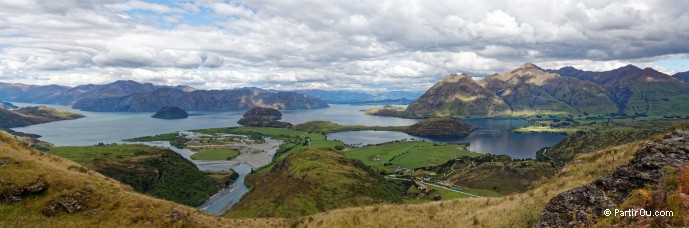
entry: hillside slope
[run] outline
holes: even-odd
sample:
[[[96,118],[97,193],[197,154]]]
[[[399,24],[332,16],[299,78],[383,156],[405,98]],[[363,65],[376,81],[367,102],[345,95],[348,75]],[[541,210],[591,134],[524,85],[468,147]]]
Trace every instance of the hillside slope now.
[[[34,150],[15,140],[8,134],[0,132],[0,227],[33,227],[37,226],[60,227],[96,227],[166,226],[179,227],[183,226],[202,227],[245,227],[268,226],[286,226],[283,220],[265,219],[230,220],[206,215],[193,208],[154,198],[133,192],[132,188],[88,169],[74,162]]]
[[[319,149],[310,149],[293,153],[275,166],[270,172],[253,177],[248,181],[254,185],[253,190],[228,212],[227,216],[232,217],[296,217],[339,208],[362,206],[381,203],[401,203],[401,190],[367,167],[359,160],[346,157],[338,152]]]
[[[554,178],[543,181],[535,187],[527,192],[495,198],[476,198],[436,202],[417,205],[379,205],[355,208],[341,209],[313,215],[299,221],[297,227],[336,227],[340,226],[363,227],[388,227],[393,224],[409,227],[528,227],[536,224],[545,204],[553,197],[560,193],[588,183],[596,178],[612,172],[632,159],[634,153],[646,143],[644,140],[599,151],[594,153],[577,156],[572,163],[561,170]]]

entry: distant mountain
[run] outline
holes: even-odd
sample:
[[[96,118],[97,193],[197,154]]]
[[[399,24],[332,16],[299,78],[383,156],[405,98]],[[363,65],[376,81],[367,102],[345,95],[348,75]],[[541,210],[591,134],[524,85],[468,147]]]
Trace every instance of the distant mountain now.
[[[563,77],[555,73],[550,73],[532,64],[526,64],[516,69],[502,74],[489,75],[481,81],[474,81],[469,75],[463,74],[450,75],[432,87],[419,99],[407,107],[406,111],[414,116],[492,117],[501,116],[534,116],[538,114],[566,114],[570,115],[583,114],[607,114],[616,112],[615,104],[611,100],[606,90],[592,82],[570,77]]]
[[[418,98],[423,92],[415,91],[391,91],[374,93],[359,91],[331,90],[333,91],[321,90],[297,90],[294,92],[302,93],[325,100],[326,102],[336,104],[409,104]]]
[[[469,76],[465,74],[453,74],[443,79],[432,87],[416,101],[412,103],[407,107],[407,111],[417,116],[461,116],[465,117],[476,116],[499,116],[509,114],[510,108],[501,98],[491,91],[481,86]]]
[[[683,72],[674,74],[673,77],[685,83],[689,84],[689,71],[685,72]]]
[[[161,88],[171,88],[189,91],[193,91],[193,88],[186,86],[178,86],[174,87],[166,86],[159,86],[148,83],[140,83],[130,80],[124,81],[123,80],[103,85],[95,85],[91,84],[72,87],[62,86],[56,85],[40,86],[20,84],[14,84],[0,83],[0,98],[7,100],[20,102],[70,105],[82,99],[91,98],[120,97],[138,93],[149,93]]]
[[[12,104],[12,103],[0,101],[0,109],[14,109],[18,108],[18,107]]]
[[[13,110],[0,109],[0,129],[5,129],[28,126],[36,124],[44,123],[62,120],[69,120],[84,117],[83,115],[59,110],[50,107],[42,106],[36,107],[24,107],[19,109]]]
[[[272,93],[279,92],[295,92],[307,95],[321,99],[331,104],[409,104],[421,96],[424,93],[420,91],[398,91],[376,92],[378,93],[361,91],[341,90],[321,90],[317,89],[284,91],[279,90],[265,89],[254,87],[245,87],[242,89],[248,89],[263,92],[268,92]]]
[[[583,71],[571,67],[567,67],[552,71],[564,76],[577,78],[594,82],[607,90],[610,95],[612,100],[616,105],[618,113],[622,113],[630,115],[638,114],[655,115],[672,115],[689,113],[689,102],[685,102],[689,99],[689,84],[683,83],[678,79],[650,68],[641,69],[633,65],[629,65],[611,71],[599,72]]]
[[[269,93],[246,89],[232,90],[195,90],[190,92],[186,92],[178,89],[167,88],[163,88],[147,93],[138,93],[121,97],[95,98],[88,98],[77,101],[72,107],[86,111],[107,112],[154,112],[166,106],[176,106],[184,110],[193,111],[213,111],[244,110],[259,106],[280,109],[304,109],[323,108],[328,107],[327,103],[319,99],[305,95],[292,92],[285,92]]]
[[[594,83],[580,79],[563,77],[555,73],[549,73],[539,67],[532,64],[526,64],[516,69],[506,73],[493,75],[486,77],[480,84],[502,98],[510,107],[514,116],[529,116],[535,113],[556,114],[581,114],[585,112],[588,114],[607,114],[616,112],[614,104],[610,99],[608,93],[602,88]]]

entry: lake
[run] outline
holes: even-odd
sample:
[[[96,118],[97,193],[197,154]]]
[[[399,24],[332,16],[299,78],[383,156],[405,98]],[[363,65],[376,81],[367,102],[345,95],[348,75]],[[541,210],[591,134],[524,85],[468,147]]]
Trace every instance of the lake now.
[[[412,136],[402,132],[380,131],[356,131],[333,133],[328,134],[328,139],[340,140],[346,144],[358,146],[362,146],[387,142],[396,140],[409,139],[448,143],[470,143],[468,149],[477,152],[508,155],[514,159],[534,158],[537,150],[547,146],[552,146],[561,141],[564,136],[563,134],[535,133],[515,133],[508,130],[513,128],[530,125],[530,122],[520,119],[472,119],[463,121],[480,128],[467,136],[459,137],[437,137],[431,138]]]
[[[239,126],[236,122],[240,119],[245,111],[206,112],[188,112],[193,115],[186,119],[172,120],[157,119],[149,117],[155,113],[135,113],[123,112],[119,113],[87,112],[73,109],[67,106],[53,105],[46,105],[60,109],[85,114],[86,118],[48,123],[13,129],[17,131],[42,135],[41,139],[59,146],[71,145],[76,146],[92,145],[100,142],[107,143],[120,143],[122,139],[195,129]],[[415,137],[399,132],[375,131],[344,132],[328,134],[329,138],[343,141],[347,144],[360,145],[375,144],[403,139],[414,139],[441,142],[463,143],[468,142],[472,151],[497,154],[505,154],[515,158],[534,158],[537,150],[547,146],[551,146],[558,143],[564,136],[560,134],[538,133],[513,133],[508,129],[532,124],[520,119],[473,119],[465,121],[480,128],[466,137],[454,138],[429,138]],[[418,122],[421,120],[365,115],[362,110],[380,106],[378,105],[332,105],[328,108],[309,110],[283,110],[283,121],[297,124],[315,120],[324,120],[346,125],[407,126]],[[14,103],[18,106],[29,106],[37,104]]]
[[[67,106],[53,105],[45,105],[60,109],[83,114],[87,117],[74,120],[60,121],[12,129],[16,131],[41,135],[41,140],[53,143],[58,146],[82,146],[96,144],[100,142],[107,143],[118,143],[123,139],[187,130],[197,129],[240,126],[236,123],[246,111],[204,112],[189,111],[193,115],[186,119],[168,120],[150,118],[154,113],[149,112],[141,113],[119,112],[90,112],[73,109]],[[420,120],[365,115],[361,110],[376,107],[378,105],[332,105],[327,109],[304,110],[283,110],[283,121],[297,124],[315,120],[326,120],[345,125],[378,125],[401,126],[414,124]],[[13,103],[19,107],[39,105],[37,104]]]

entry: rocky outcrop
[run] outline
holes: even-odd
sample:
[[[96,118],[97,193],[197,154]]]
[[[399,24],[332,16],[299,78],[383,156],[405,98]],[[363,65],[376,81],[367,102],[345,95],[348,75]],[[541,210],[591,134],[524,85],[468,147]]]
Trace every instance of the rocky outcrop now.
[[[446,117],[434,117],[436,118],[431,118],[412,125],[407,129],[406,133],[411,135],[420,136],[427,136],[431,137],[436,136],[465,136],[469,134],[473,131],[474,127],[470,125],[455,119]]]
[[[630,162],[610,175],[599,178],[591,183],[560,194],[550,200],[541,215],[538,227],[562,227],[566,226],[573,227],[594,225],[596,220],[604,215],[604,210],[617,208],[620,203],[624,202],[632,191],[650,185],[657,185],[667,174],[666,166],[677,168],[689,161],[689,131],[669,133],[662,139],[650,143],[638,151]]]
[[[294,126],[289,123],[279,121],[282,115],[277,109],[259,107],[255,107],[243,114],[243,118],[238,121],[237,123],[244,126],[261,127],[287,128]]]
[[[246,89],[234,90],[197,90],[190,92],[174,89],[166,88],[168,89],[159,89],[150,93],[140,93],[122,97],[117,97],[93,99],[83,99],[75,103],[73,107],[79,109],[87,111],[104,112],[154,112],[165,106],[175,106],[188,111],[216,111],[245,110],[259,106],[269,107],[277,109],[303,109],[324,108],[329,106],[324,101],[305,95],[292,92],[283,92],[271,93],[255,91]]]
[[[153,118],[164,119],[184,119],[189,117],[189,114],[185,111],[181,109],[178,107],[171,107],[167,106],[162,108],[152,116]]]
[[[0,179],[0,199],[3,203],[12,204],[20,203],[24,197],[35,194],[39,194],[48,188],[48,184],[43,178],[39,178],[35,181],[24,185],[19,185],[12,183],[8,183]],[[9,159],[6,160],[9,162]]]
[[[84,210],[88,208],[88,204],[91,199],[91,191],[86,190],[84,191],[78,191],[71,194],[64,195],[47,203],[43,209],[42,214],[47,217],[52,217],[56,215],[61,211],[64,211],[68,213],[72,213]]]

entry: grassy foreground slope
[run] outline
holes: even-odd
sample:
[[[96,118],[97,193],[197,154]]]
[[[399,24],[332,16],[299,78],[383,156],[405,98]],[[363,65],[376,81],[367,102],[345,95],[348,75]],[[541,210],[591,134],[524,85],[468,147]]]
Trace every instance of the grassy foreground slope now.
[[[559,193],[588,183],[596,178],[612,172],[629,161],[635,152],[646,143],[644,140],[599,151],[594,153],[577,156],[571,164],[567,166],[553,178],[546,180],[528,192],[496,198],[475,198],[450,201],[444,201],[415,205],[380,205],[357,208],[352,208],[330,211],[314,215],[300,221],[298,225],[302,227],[336,227],[340,226],[363,227],[387,227],[393,224],[399,224],[410,227],[465,227],[469,226],[492,227],[526,227],[531,226],[537,222],[545,204],[549,200]]]
[[[268,219],[230,220],[206,215],[193,208],[137,193],[130,187],[82,166],[75,162],[32,149],[17,141],[4,132],[0,132],[0,227],[128,227],[153,226],[180,227],[184,226],[199,227],[231,227],[286,226],[283,220]]]
[[[77,147],[73,146],[58,147],[47,152],[55,155],[75,161],[93,170],[133,187],[136,191],[191,206],[197,206],[202,204],[211,196],[217,193],[218,189],[213,179],[198,169],[195,165],[171,150],[141,145],[126,145],[109,145]]]
[[[253,191],[244,197],[226,216],[233,217],[296,217],[339,208],[361,206],[382,203],[402,203],[400,196],[404,190],[387,181],[384,177],[365,166],[361,161],[346,157],[338,152],[320,149],[307,149],[290,154],[283,160],[274,166],[269,172],[252,177],[249,181],[253,186]]]

